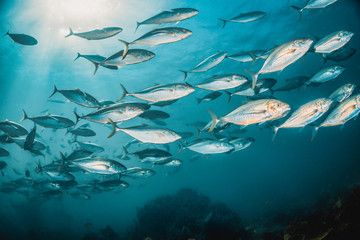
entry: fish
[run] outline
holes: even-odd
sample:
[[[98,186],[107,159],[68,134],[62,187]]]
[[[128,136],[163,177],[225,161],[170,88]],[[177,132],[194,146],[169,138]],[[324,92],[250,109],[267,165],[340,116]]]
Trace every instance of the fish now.
[[[0,130],[12,137],[22,136],[24,135],[28,135],[28,131],[21,125],[18,123],[12,121],[6,120],[1,122],[0,123]]]
[[[24,144],[24,150],[28,150],[28,149],[32,148],[32,146],[34,143],[36,131],[36,125],[35,123],[33,128],[26,137]]]
[[[28,179],[31,175],[30,174],[30,171],[28,170],[25,171],[25,175]]]
[[[10,153],[5,149],[1,147],[0,148],[0,157],[6,157],[10,155]]]
[[[230,140],[229,143],[230,144],[234,147],[233,150],[231,150],[232,153],[235,152],[246,149],[247,148],[252,145],[255,141],[255,139],[254,138],[246,137],[244,138],[235,138]]]
[[[150,148],[134,152],[131,153],[130,154],[124,146],[123,149],[124,155],[120,158],[123,159],[127,156],[130,155],[135,156],[135,157],[143,162],[151,162],[156,163],[154,162],[159,162],[172,158],[172,155],[168,152],[164,150],[160,149]]]
[[[81,142],[76,140],[75,142],[83,149],[87,151],[95,153],[96,152],[103,152],[105,149],[102,147],[94,143],[88,142]]]
[[[179,22],[186,19],[190,18],[198,14],[199,12],[198,10],[191,8],[174,8],[174,9],[162,11],[162,12],[156,15],[141,22],[137,22],[137,25],[135,31],[136,32],[140,25],[160,24],[176,22]]]
[[[274,131],[273,140],[274,140],[277,133],[280,128],[302,128],[309,124],[310,124],[318,119],[322,116],[328,111],[330,107],[333,102],[331,99],[324,98],[320,98],[311,101],[301,106],[294,112],[292,114],[284,123],[277,127],[274,127]]]
[[[41,126],[45,128],[49,128],[58,129],[67,128],[75,125],[75,123],[71,120],[65,117],[57,115],[52,115],[50,114],[46,115],[42,115],[34,117],[28,117],[25,111],[23,109],[23,117],[21,120],[21,122],[27,119],[28,119]]]
[[[75,36],[89,40],[99,40],[108,38],[116,35],[122,31],[123,29],[119,27],[106,27],[108,28],[97,29],[85,32],[78,33],[74,33],[72,29],[70,28],[69,27],[70,32],[69,34],[64,37],[66,38],[70,36]]]
[[[26,45],[31,46],[37,45],[38,41],[33,37],[29,35],[23,34],[8,33],[10,32],[8,30],[6,34],[5,35],[5,36],[8,35],[13,41],[22,45]]]
[[[165,101],[155,102],[149,103],[152,105],[162,107],[170,105],[178,101],[180,99],[175,99],[173,100]]]
[[[309,85],[312,83],[324,83],[334,79],[340,75],[345,69],[344,67],[340,66],[328,66],[321,69],[307,81],[306,80],[305,85]]]
[[[218,119],[216,115],[209,110],[208,111],[212,118],[211,126],[209,132],[213,130],[220,121],[231,123],[238,125],[247,126],[253,124],[259,124],[264,123],[271,120],[275,120],[283,117],[289,112],[291,108],[288,104],[275,99],[259,99],[244,104],[234,110],[222,118]]]
[[[335,102],[341,102],[345,100],[349,97],[350,97],[353,92],[354,91],[356,86],[353,84],[349,83],[341,86],[332,93],[329,97],[331,99]]]
[[[147,50],[141,49],[129,49],[127,53],[125,58],[123,57],[124,53],[124,49],[116,53],[105,59],[101,62],[100,63],[101,66],[107,66],[116,67],[116,68],[128,65],[136,64],[148,61],[155,57],[156,55],[152,52]]]
[[[66,134],[68,133],[72,133],[73,135],[87,137],[95,136],[96,134],[93,130],[86,128],[82,128],[81,127],[74,129],[69,129],[68,127]]]
[[[89,157],[78,159],[71,161],[71,163],[80,168],[88,172],[92,173],[108,175],[119,174],[121,175],[122,172],[126,170],[126,167],[120,163],[114,160],[106,158],[98,157],[92,156],[94,157]]]
[[[95,75],[100,65],[101,66],[112,70],[116,70],[119,68],[116,66],[110,65],[104,64],[106,63],[101,64],[106,58],[102,56],[98,55],[82,55],[79,53],[77,53],[77,57],[74,60],[74,61],[81,57],[86,59],[92,63],[94,64],[95,68],[93,75]]]
[[[126,128],[119,128],[110,118],[109,120],[113,126],[113,130],[108,137],[109,138],[113,136],[117,131],[121,131],[144,143],[164,144],[174,142],[182,138],[181,137],[175,132],[171,130],[165,128],[151,127],[144,125]]]
[[[123,174],[123,176],[133,178],[147,178],[153,176],[155,173],[156,172],[150,169],[146,169],[138,167],[131,167],[133,168],[128,168]]]
[[[101,106],[100,104],[94,97],[87,93],[82,91],[79,89],[59,90],[56,87],[56,85],[54,85],[54,89],[53,93],[48,97],[51,98],[55,93],[59,92],[60,93],[70,101],[82,106],[90,108],[100,108]]]
[[[222,93],[217,91],[214,91],[206,95],[201,98],[196,98],[199,105],[202,101],[211,101],[216,99],[222,95]]]
[[[46,149],[46,148],[45,144],[35,139],[34,140],[31,145],[29,145],[27,149],[24,150],[38,150],[40,151]],[[12,141],[10,142],[15,142],[18,146],[24,149],[25,147],[26,138],[22,137],[12,137],[8,136],[8,140]]]
[[[257,79],[260,74],[281,71],[288,66],[296,61],[304,55],[310,48],[314,40],[304,38],[306,39],[297,39],[289,41],[273,49],[261,68],[256,74],[246,69],[244,70],[251,75],[252,79],[252,88],[254,89],[256,85]]]
[[[227,56],[227,52],[218,52],[208,57],[202,61],[189,71],[179,70],[184,73],[184,81],[185,81],[189,73],[202,72],[204,72],[216,66],[222,62],[225,58]]]
[[[89,151],[85,149],[76,149],[78,150],[74,150],[70,155],[65,158],[68,161],[72,161],[78,159],[84,158],[89,156],[93,154],[93,152],[91,151]]]
[[[316,134],[319,128],[324,127],[336,126],[340,125],[342,126],[347,122],[358,115],[360,111],[360,94],[356,94],[340,103],[335,109],[330,112],[330,113],[323,122],[319,125],[314,127],[313,136],[312,135],[312,140],[314,140]]]
[[[131,185],[130,184],[122,180],[116,179],[112,180],[108,180],[102,181],[98,183],[97,182],[97,186],[101,188],[104,191],[115,190],[119,190],[127,188]]]
[[[203,139],[199,139],[192,142],[183,147],[195,152],[203,154],[214,154],[225,153],[230,151],[234,149],[233,145],[227,142],[224,142],[212,139],[205,138]]]
[[[128,52],[129,46],[134,44],[147,45],[154,45],[165,44],[179,41],[187,38],[193,34],[190,30],[183,28],[173,27],[169,27],[167,28],[161,28],[155,29],[143,35],[130,43],[120,39],[118,40],[120,41],[125,45],[122,58],[123,57],[124,59]]]
[[[175,84],[170,84],[156,85],[152,87],[133,93],[129,93],[121,83],[120,85],[122,89],[122,93],[121,97],[116,101],[118,101],[122,100],[125,96],[132,96],[146,101],[153,102],[160,102],[169,101],[181,98],[186,96],[190,94],[196,90],[190,85],[188,84],[173,83]]]
[[[216,75],[201,82],[201,83],[194,85],[194,87],[214,91],[225,90],[233,88],[240,86],[245,83],[249,80],[244,76],[236,74],[226,74],[224,75]]]
[[[227,20],[220,18],[218,18],[219,20],[223,22],[223,24],[222,28],[224,28],[227,22],[228,22],[246,23],[256,21],[266,16],[266,13],[261,11],[252,11],[254,12],[241,13],[236,16],[232,18]]]
[[[71,181],[75,180],[75,178],[71,173],[59,171],[42,171],[45,173],[53,180],[58,181]]]
[[[345,30],[341,30],[329,34],[318,40],[316,44],[313,47],[313,51],[316,53],[328,54],[339,49],[349,42],[354,34],[354,33]]]
[[[251,50],[253,51],[248,51],[246,52],[242,51],[231,55],[227,55],[226,58],[236,61],[241,63],[252,62],[252,66],[256,61],[260,59],[265,59],[268,57],[263,55],[268,52],[264,50]]]
[[[338,0],[308,0],[307,4],[302,8],[295,6],[290,6],[299,12],[299,21],[301,21],[302,13],[303,10],[308,9],[313,9],[324,8],[336,2]]]
[[[153,120],[160,119],[166,119],[170,117],[171,116],[167,113],[162,111],[156,110],[150,110],[146,111],[140,115],[138,116],[145,119]]]
[[[69,194],[75,199],[82,200],[90,200],[91,198],[91,196],[85,193],[75,192]],[[90,226],[85,226],[88,227]]]
[[[330,53],[323,53],[322,55],[324,63],[326,63],[328,59],[329,60],[337,62],[343,61],[351,57],[356,53],[356,49],[350,47],[346,45]]]
[[[89,121],[101,123],[109,123],[108,119],[111,118],[115,122],[122,122],[134,118],[138,116],[151,107],[145,103],[131,102],[126,103],[120,103],[101,108],[100,109],[86,115],[80,117],[75,111],[76,121],[77,123],[81,119],[85,119]]]
[[[271,93],[273,92],[272,88],[277,82],[277,80],[275,79],[269,78],[266,78],[258,80],[254,89],[252,89],[252,83],[250,82],[248,82],[242,85],[238,90],[233,93],[230,93],[226,91],[224,92],[227,93],[229,97],[228,100],[229,103],[230,101],[232,96],[235,95],[242,96],[251,97],[255,95],[263,93],[267,91],[271,91]]]
[[[289,91],[300,88],[304,83],[310,79],[309,77],[305,76],[300,76],[296,77],[293,78],[289,79],[288,79],[275,89],[273,89],[273,92],[285,91]]]
[[[167,167],[178,167],[182,165],[183,163],[184,162],[178,159],[167,159],[167,160],[160,162],[153,163],[156,165],[161,165]]]

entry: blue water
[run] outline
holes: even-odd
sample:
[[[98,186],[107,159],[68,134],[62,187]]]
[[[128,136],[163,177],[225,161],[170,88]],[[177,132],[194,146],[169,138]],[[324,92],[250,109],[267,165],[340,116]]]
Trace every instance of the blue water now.
[[[70,102],[64,104],[48,102],[48,97],[52,93],[54,84],[60,89],[72,89],[79,88],[100,100],[105,99],[114,101],[121,96],[120,82],[132,93],[157,84],[182,82],[184,76],[179,70],[189,70],[207,57],[219,51],[231,54],[241,51],[272,48],[292,39],[324,35],[339,30],[346,30],[356,33],[347,46],[358,48],[360,41],[360,4],[354,0],[341,0],[323,9],[313,10],[304,10],[301,22],[298,21],[298,14],[290,5],[303,6],[306,1],[269,1],[265,0],[241,1],[175,1],[117,0],[93,1],[51,1],[31,0],[27,1],[1,1],[1,33],[9,32],[30,34],[38,40],[37,46],[25,46],[15,43],[7,36],[1,39],[0,76],[0,121],[7,119],[17,122],[22,118],[22,108],[31,116],[41,115],[42,111],[66,116],[74,121],[73,109],[82,114],[92,111]],[[65,193],[61,201],[51,200],[36,205],[19,193],[0,194],[0,233],[10,237],[22,236],[30,229],[40,229],[44,231],[72,231],[78,240],[88,231],[97,231],[109,224],[119,234],[131,226],[136,218],[136,211],[148,201],[164,194],[172,194],[185,187],[192,188],[210,197],[211,201],[224,203],[240,215],[243,221],[250,226],[277,225],[272,219],[275,215],[295,213],[298,209],[312,208],[319,198],[328,194],[335,197],[337,193],[360,181],[359,140],[360,133],[359,120],[350,120],[340,132],[338,127],[321,128],[315,140],[311,142],[311,128],[307,127],[301,132],[297,129],[281,129],[273,143],[271,129],[249,126],[241,136],[253,137],[256,141],[253,146],[235,153],[205,156],[195,161],[189,161],[195,153],[188,150],[183,151],[177,156],[178,144],[170,144],[170,152],[183,161],[182,167],[177,171],[159,166],[143,165],[136,160],[122,162],[126,167],[141,166],[157,171],[153,178],[129,180],[130,188],[118,193],[91,194],[92,200],[78,200]],[[115,71],[102,68],[93,76],[93,65],[84,59],[73,60],[77,54],[97,54],[107,57],[123,49],[123,45],[116,39],[131,41],[153,29],[157,25],[142,25],[134,35],[136,23],[165,10],[179,7],[191,7],[199,10],[199,15],[176,24],[193,32],[192,36],[179,42],[151,47],[144,45],[134,46],[155,52],[156,57],[144,63],[122,67]],[[209,109],[222,117],[245,102],[245,97],[234,96],[229,105],[225,94],[213,101],[197,104],[196,99],[210,92],[196,88],[195,92],[164,108],[153,107],[166,112],[172,117],[165,120],[168,128],[180,132],[190,131],[195,133],[193,126],[197,122],[208,122],[211,118],[205,109]],[[52,151],[43,157],[35,157],[14,144],[3,145],[10,153],[10,157],[2,158],[8,165],[0,179],[2,183],[24,177],[25,169],[30,170],[33,179],[44,177],[35,173],[36,162],[50,163],[54,159],[60,159],[59,151],[69,154],[76,146],[66,142],[73,137],[65,134],[66,130],[54,130],[38,128],[38,132]],[[347,68],[345,72],[332,82],[313,88],[303,88],[290,92],[274,93],[275,98],[290,104],[293,109],[316,98],[326,97],[338,87],[346,83],[359,84],[360,57],[358,53],[339,64]],[[133,138],[119,131],[113,138],[106,139],[111,130],[101,124],[89,123],[97,135],[87,139],[104,147],[106,151],[98,155],[115,159],[122,154],[122,146]],[[279,73],[262,75],[277,79],[279,85],[286,79],[302,75],[311,76],[324,65],[319,54],[310,53]],[[259,70],[263,61],[259,61],[253,66],[226,59],[208,72],[190,74],[187,80],[191,85],[217,74],[236,73],[246,75],[244,69]],[[76,37],[63,38],[68,34],[68,26],[77,32],[106,27],[115,26],[123,28],[123,32],[114,37],[98,41],[90,41]],[[267,16],[258,21],[246,24],[228,23],[223,30],[217,18],[231,18],[239,13],[260,10],[266,12]],[[148,121],[137,117],[120,126],[134,126]],[[29,131],[33,123],[27,120],[22,123]],[[52,99],[67,101],[58,92]],[[83,175],[76,180],[86,181],[88,175]],[[93,223],[90,229],[83,226],[89,222]],[[337,64],[329,60],[325,65]],[[203,132],[202,137],[210,136]],[[22,175],[17,175],[14,169]]]

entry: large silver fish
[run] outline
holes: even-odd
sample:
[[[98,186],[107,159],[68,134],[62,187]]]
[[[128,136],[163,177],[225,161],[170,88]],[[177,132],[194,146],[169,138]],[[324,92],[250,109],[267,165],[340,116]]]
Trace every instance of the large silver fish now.
[[[281,71],[288,66],[293,63],[306,54],[313,42],[313,40],[309,39],[296,39],[287,42],[273,49],[273,50],[267,58],[260,70],[256,73],[246,70],[251,76],[253,81],[252,82],[252,87],[254,90],[256,83],[259,74]]]
[[[29,134],[28,133],[28,131],[21,125],[15,122],[7,120],[0,122],[0,130],[9,135],[13,137],[21,136]]]
[[[124,50],[122,50],[105,59],[101,62],[101,66],[107,66],[120,67],[122,66],[136,64],[144,62],[149,60],[156,56],[155,55],[154,53],[143,49],[129,49],[125,58],[123,58],[124,52]]]
[[[108,137],[109,138],[113,136],[117,131],[121,131],[144,143],[148,143],[163,144],[174,142],[182,138],[181,137],[175,132],[171,130],[164,128],[150,127],[146,125],[139,126],[126,128],[119,128],[114,122],[109,119],[113,126],[113,130]]]
[[[99,40],[108,38],[113,36],[116,35],[122,31],[122,28],[116,27],[107,27],[107,28],[91,30],[91,31],[84,32],[78,33],[74,33],[72,29],[70,27],[70,32],[69,34],[65,36],[65,38],[71,36],[76,36],[89,40]]]
[[[314,46],[314,52],[319,53],[330,53],[334,51],[339,49],[349,42],[352,37],[354,33],[348,31],[342,30],[331,33],[320,39],[317,42]]]
[[[314,128],[314,130],[312,140],[313,140],[319,128],[324,127],[334,126],[341,125],[343,126],[345,123],[358,115],[360,111],[360,94],[357,94],[347,99],[338,105],[327,117],[320,125]]]
[[[309,0],[306,5],[302,8],[294,6],[290,6],[299,12],[299,21],[301,21],[302,11],[306,9],[313,9],[324,8],[331,4],[335,3],[338,0]]]
[[[193,87],[191,85],[187,84],[182,84],[177,83],[173,84],[170,84],[156,85],[152,87],[133,93],[129,93],[121,83],[120,85],[123,91],[122,95],[117,101],[123,100],[122,99],[126,96],[132,96],[146,101],[153,102],[161,102],[175,100],[186,96],[195,91]]]
[[[216,91],[229,89],[237,87],[247,82],[248,80],[245,76],[234,74],[227,74],[223,75],[216,75],[194,86],[200,88],[213,91]]]
[[[340,66],[328,66],[323,68],[313,76],[307,81],[306,80],[305,85],[309,85],[312,83],[324,83],[328,81],[332,80],[339,76],[345,69],[344,67]]]
[[[252,89],[252,85],[251,82],[248,82],[242,85],[238,90],[233,93],[230,93],[226,92],[229,96],[228,102],[230,101],[232,96],[234,95],[245,96],[249,97],[254,96],[254,95],[263,93],[270,90],[272,93],[272,88],[277,82],[277,80],[275,79],[269,78],[266,78],[258,80],[254,89]]]
[[[165,23],[178,22],[192,17],[198,14],[199,12],[198,10],[191,8],[174,8],[176,9],[167,10],[160,13],[152,17],[141,22],[137,22],[137,25],[135,31],[136,33],[136,31],[140,25],[151,24],[160,24],[158,25]]]
[[[134,156],[139,159],[143,162],[153,162],[153,163],[157,162],[161,162],[168,159],[172,157],[172,155],[168,152],[164,150],[160,149],[156,149],[152,148],[141,150],[135,152],[129,153],[125,147],[123,147],[124,155],[120,158],[123,159],[128,155],[130,155]]]
[[[332,93],[332,94],[328,97],[334,101],[338,102],[342,102],[343,101],[349,97],[350,97],[354,90],[356,86],[353,84],[349,83],[341,86]]]
[[[266,16],[266,13],[261,11],[252,11],[254,12],[242,13],[241,13],[236,16],[232,18],[227,20],[220,18],[218,18],[219,20],[223,22],[223,24],[222,28],[224,28],[227,22],[231,22],[244,23],[252,22],[260,19]]]
[[[105,57],[98,55],[82,55],[79,53],[77,53],[77,57],[74,60],[74,61],[81,57],[86,59],[92,63],[94,64],[95,68],[93,75],[95,75],[100,65],[101,66],[109,69],[116,70],[119,68],[116,66],[108,65],[104,63],[103,64],[99,64],[101,63],[106,59]]]
[[[187,29],[174,27],[171,27],[167,28],[163,28],[155,29],[147,33],[135,40],[129,43],[125,41],[121,40],[118,40],[124,43],[125,47],[123,53],[123,59],[127,55],[129,46],[134,44],[149,45],[156,45],[170,43],[179,41],[184,39],[192,35],[191,31]]]
[[[290,110],[290,106],[288,104],[275,99],[258,99],[260,100],[255,100],[244,104],[239,107],[225,116],[219,119],[217,117],[215,114],[208,110],[212,118],[212,125],[209,132],[217,125],[219,121],[222,121],[239,125],[247,126],[252,124],[263,123],[267,121],[274,120],[278,119],[285,116]]]
[[[129,168],[123,173],[123,177],[124,176],[132,178],[147,178],[153,176],[155,173],[156,172],[150,169],[146,169],[139,167],[131,167],[133,168]]]
[[[219,52],[210,56],[202,61],[191,70],[189,71],[179,70],[185,74],[184,78],[184,82],[186,80],[188,73],[200,72],[204,72],[216,66],[224,60],[227,54],[226,52]]]
[[[65,117],[57,115],[52,115],[50,114],[33,117],[28,117],[25,111],[23,109],[23,117],[21,120],[21,122],[27,119],[31,120],[32,121],[37,124],[46,128],[51,128],[58,129],[67,128],[75,125],[75,123],[71,120]]]
[[[70,162],[80,168],[91,173],[104,174],[106,175],[119,174],[126,170],[126,167],[120,163],[114,160],[106,158],[98,157],[85,157],[87,158],[78,159],[74,161]]]
[[[37,44],[38,42],[34,37],[24,34],[19,34],[9,33],[9,30],[5,35],[5,36],[7,35],[15,42],[23,45],[27,45],[32,46]]]
[[[328,111],[330,107],[333,102],[331,99],[324,98],[320,98],[309,102],[303,105],[296,110],[284,123],[279,126],[274,128],[274,132],[273,139],[273,141],[275,137],[277,132],[280,128],[301,128],[315,121],[321,117],[322,115]]]
[[[100,109],[81,117],[75,112],[74,112],[78,121],[80,119],[84,119],[95,122],[102,123],[109,123],[108,119],[110,118],[115,122],[119,122],[126,121],[128,120],[136,117],[143,113],[144,111],[150,108],[150,105],[149,105],[145,103],[130,102],[128,103],[120,103],[101,108]]]
[[[235,147],[231,144],[227,142],[220,141],[212,139],[199,139],[186,145],[185,149],[186,148],[192,151],[203,154],[216,154],[229,152],[233,150]]]
[[[76,140],[76,144],[77,142],[81,148],[88,151],[95,153],[96,152],[103,152],[105,149],[97,144],[89,142],[81,142]]]
[[[101,107],[100,103],[92,96],[89,94],[80,90],[80,89],[59,90],[56,87],[56,85],[54,85],[54,90],[52,94],[48,97],[51,98],[55,93],[59,92],[60,93],[70,101],[82,106],[92,108],[97,108]]]

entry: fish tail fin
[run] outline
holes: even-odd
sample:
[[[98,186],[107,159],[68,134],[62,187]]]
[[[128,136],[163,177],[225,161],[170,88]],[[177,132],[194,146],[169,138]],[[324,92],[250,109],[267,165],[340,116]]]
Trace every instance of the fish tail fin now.
[[[142,23],[140,22],[136,22],[137,25],[134,32],[135,34],[140,25],[142,25]]]
[[[319,128],[321,128],[319,126],[315,126],[313,130],[312,135],[311,142],[313,142],[315,138]]]
[[[226,20],[219,18],[217,19],[221,21],[223,25],[222,26],[222,30],[224,28],[227,22]]]
[[[64,37],[66,38],[73,35],[74,34],[71,28],[72,27],[69,27],[70,33]]]
[[[40,161],[39,161],[36,163],[37,167],[35,171],[37,174],[40,173],[44,172],[43,171],[43,169],[40,163]]]
[[[250,55],[253,61],[252,62],[251,66],[253,66],[256,62],[258,58],[256,56],[252,51],[249,51],[249,55]]]
[[[66,135],[70,132],[68,127],[66,130],[65,136]]]
[[[124,49],[122,57],[123,60],[125,58],[128,52],[129,46],[131,44],[123,40],[119,39],[118,40],[124,44]]]
[[[211,116],[212,118],[212,123],[208,131],[209,132],[211,132],[216,126],[219,121],[218,117],[211,111],[208,109],[207,110]]]
[[[76,125],[78,122],[81,118],[76,112],[77,111],[73,111],[75,115],[76,119]]]
[[[323,63],[324,65],[327,61],[326,55],[325,57],[323,53],[322,56]]]
[[[292,5],[291,7],[299,12],[299,23],[301,20],[302,14],[303,8],[302,8]]]
[[[274,127],[274,131],[272,139],[273,143],[275,139],[278,131],[279,129],[279,127]]]
[[[99,65],[99,63],[94,63],[95,67],[93,74],[94,76],[99,68],[100,63]]]
[[[201,103],[202,99],[200,98],[196,98],[196,99],[199,105]]]
[[[178,141],[179,145],[179,148],[177,154],[178,156],[180,154],[185,147],[185,146],[181,140]]]
[[[193,126],[195,129],[197,133],[196,140],[198,140],[200,136],[200,130],[195,126]]]
[[[51,98],[57,91],[58,93],[58,88],[57,90],[56,85],[54,85],[54,89],[53,93],[47,98]]]
[[[129,153],[125,147],[123,146],[122,145],[123,151],[124,152],[120,159],[121,160],[125,158]]]
[[[125,96],[129,94],[129,93],[125,88],[122,83],[121,85],[120,83],[120,87],[122,88],[122,94],[118,100],[117,101],[117,102],[121,101],[124,97],[127,97]]]
[[[28,119],[28,117],[24,109],[22,109],[23,113],[23,118],[19,121],[21,122],[27,119]]]
[[[6,33],[6,34],[3,35],[2,38],[8,35],[9,35],[9,29]]]
[[[113,129],[109,136],[106,138],[110,138],[115,135],[118,129],[119,129],[117,125],[109,118],[108,117],[108,121],[112,124]]]
[[[252,89],[254,89],[256,85],[257,79],[259,74],[257,73],[252,72],[246,69],[244,71],[248,73],[248,75],[249,73],[252,79]]]
[[[78,51],[77,56],[74,60],[74,61],[78,59],[78,58],[82,56],[81,55]]]
[[[183,70],[179,70],[179,71],[184,73],[184,80],[182,81],[186,81],[186,79],[188,75],[189,72]]]
[[[227,103],[229,103],[231,99],[232,95],[232,93],[230,93],[230,92],[225,90],[224,92],[228,95],[228,99]]]

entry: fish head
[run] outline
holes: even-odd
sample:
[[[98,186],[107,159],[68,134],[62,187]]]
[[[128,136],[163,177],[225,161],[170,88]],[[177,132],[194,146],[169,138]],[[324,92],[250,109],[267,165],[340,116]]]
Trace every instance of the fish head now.
[[[324,112],[326,112],[330,107],[333,102],[331,99],[330,99],[323,98],[319,99],[316,103],[317,108],[321,111]]]
[[[189,94],[195,91],[195,90],[190,84],[186,83],[184,84],[179,84],[175,85],[175,89],[178,90],[186,92]]]
[[[356,86],[354,84],[348,83],[349,84],[345,84],[344,88],[345,92],[352,94],[352,93],[355,89]]]
[[[177,15],[181,15],[180,14],[184,16],[184,19],[192,17],[198,14],[199,12],[199,11],[193,8],[183,8],[181,13],[179,12],[177,12]]]
[[[355,97],[356,108],[360,108],[360,94],[357,94]]]
[[[351,39],[354,34],[354,33],[347,31],[341,30],[343,31],[339,31],[337,35],[337,38],[338,36],[340,42],[347,42]]]
[[[273,100],[269,100],[267,104],[267,109],[270,115],[274,117],[274,118],[278,118],[286,115],[291,109],[289,105],[289,104],[282,102],[281,101],[272,99]]]
[[[192,31],[189,30],[184,28],[176,28],[173,30],[173,34],[181,38],[182,39],[184,39],[190,36],[191,34],[192,36]]]
[[[313,44],[313,40],[308,38],[303,38],[305,39],[297,39],[293,41],[293,46],[298,50],[296,51],[304,52],[308,51],[312,44]]]
[[[345,69],[345,67],[341,66],[333,66],[331,70],[332,72],[333,73],[337,75],[340,75]]]

